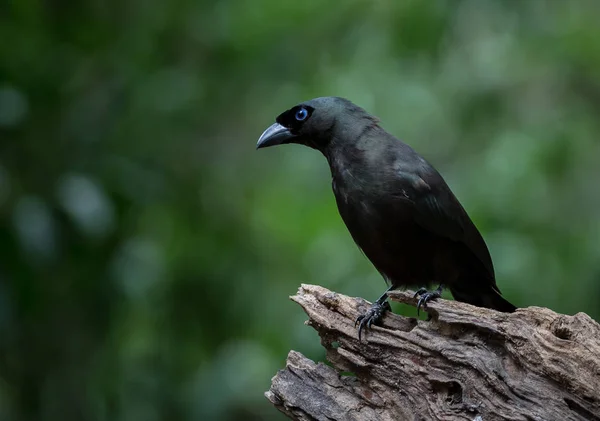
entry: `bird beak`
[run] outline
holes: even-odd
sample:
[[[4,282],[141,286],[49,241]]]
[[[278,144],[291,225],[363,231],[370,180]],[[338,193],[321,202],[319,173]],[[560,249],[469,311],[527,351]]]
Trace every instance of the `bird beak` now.
[[[291,143],[293,138],[297,137],[291,133],[288,129],[278,123],[275,123],[264,131],[258,140],[256,148],[258,149],[266,147],[288,143]]]

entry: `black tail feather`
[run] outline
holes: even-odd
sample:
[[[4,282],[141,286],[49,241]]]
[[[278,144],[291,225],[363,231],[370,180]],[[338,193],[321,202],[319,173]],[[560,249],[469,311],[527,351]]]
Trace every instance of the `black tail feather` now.
[[[504,298],[498,291],[490,287],[490,288],[484,291],[478,290],[474,290],[467,291],[450,288],[450,290],[455,300],[468,303],[476,306],[493,309],[498,311],[510,313],[515,311],[518,308]]]

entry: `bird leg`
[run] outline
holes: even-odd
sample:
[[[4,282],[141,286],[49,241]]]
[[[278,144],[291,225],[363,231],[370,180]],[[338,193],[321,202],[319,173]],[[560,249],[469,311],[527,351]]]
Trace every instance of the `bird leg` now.
[[[387,301],[388,297],[387,291],[388,292],[393,289],[393,287],[389,287],[382,296],[377,299],[371,306],[364,315],[358,316],[355,322],[355,328],[358,323],[358,331],[359,343],[361,340],[361,336],[363,328],[369,328],[370,330],[372,324],[377,324],[381,319],[385,311],[387,310],[391,311],[391,307]]]
[[[417,315],[419,315],[420,309],[422,306],[425,310],[427,306],[427,302],[441,297],[443,286],[441,283],[435,291],[429,291],[425,288],[420,288],[414,295],[414,297],[420,296],[419,300],[417,304]]]

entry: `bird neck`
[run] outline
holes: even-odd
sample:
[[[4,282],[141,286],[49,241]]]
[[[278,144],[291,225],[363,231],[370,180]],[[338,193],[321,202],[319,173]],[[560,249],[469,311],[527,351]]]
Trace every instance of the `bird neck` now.
[[[346,186],[356,188],[360,188],[370,182],[370,174],[369,170],[370,166],[367,157],[366,151],[354,145],[345,145],[342,147],[331,148],[323,152],[329,164],[333,181],[340,186]]]
[[[359,131],[360,134],[350,142],[348,136],[343,142],[341,137],[334,137],[327,148],[322,151],[328,161],[334,183],[349,190],[374,191],[373,186],[383,185],[381,191],[388,189],[383,182],[394,169],[398,156],[412,151],[409,147],[383,130],[377,124],[373,124],[368,127]]]

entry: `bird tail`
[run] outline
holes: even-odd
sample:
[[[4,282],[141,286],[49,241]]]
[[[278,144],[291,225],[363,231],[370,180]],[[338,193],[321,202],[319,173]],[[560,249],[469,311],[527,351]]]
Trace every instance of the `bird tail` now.
[[[517,307],[512,304],[501,295],[500,291],[490,285],[485,291],[477,290],[472,290],[468,291],[449,288],[455,300],[468,303],[476,306],[488,308],[503,312],[511,313],[515,311]]]

